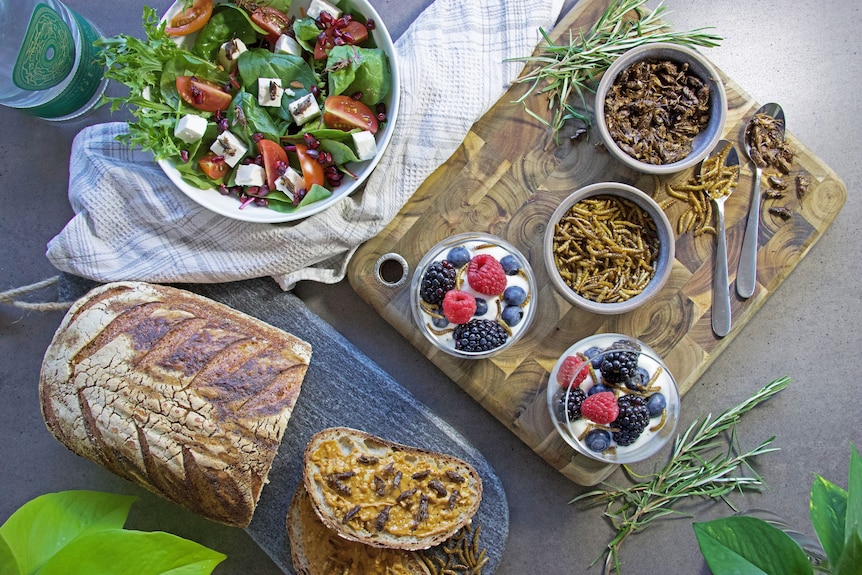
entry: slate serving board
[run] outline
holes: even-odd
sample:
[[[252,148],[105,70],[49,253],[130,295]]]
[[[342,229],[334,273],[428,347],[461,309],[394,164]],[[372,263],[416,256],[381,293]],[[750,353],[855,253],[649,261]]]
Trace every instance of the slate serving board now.
[[[471,463],[478,470],[483,482],[483,499],[472,524],[474,529],[479,528],[479,548],[485,548],[488,561],[482,573],[494,573],[501,559],[508,535],[509,520],[507,499],[499,477],[484,457],[458,432],[428,409],[359,350],[313,312],[295,295],[281,291],[275,282],[267,278],[224,284],[175,285],[225,304],[296,335],[312,345],[312,357],[301,392],[269,475],[269,483],[264,487],[253,519],[246,531],[285,573],[294,573],[285,523],[288,507],[301,478],[302,455],[311,436],[319,430],[334,426],[353,427],[396,442],[452,454]],[[81,296],[97,284],[63,273],[58,291],[61,301],[70,301]]]
[[[715,237],[709,234],[676,236],[676,261],[670,279],[657,299],[636,311],[618,316],[597,316],[572,307],[550,286],[542,255],[542,240],[550,215],[563,198],[580,187],[600,181],[615,181],[634,185],[659,200],[666,198],[665,183],[687,181],[693,170],[657,179],[628,169],[590,141],[569,142],[573,125],[556,146],[550,132],[513,103],[527,88],[516,84],[471,130],[453,156],[426,180],[397,216],[380,234],[360,247],[349,266],[348,277],[355,291],[456,383],[555,468],[580,485],[597,484],[615,469],[574,453],[557,434],[547,412],[545,397],[548,375],[560,354],[578,339],[597,333],[617,332],[640,338],[663,356],[684,394],[792,271],[835,218],[846,200],[846,188],[837,175],[789,132],[786,138],[795,149],[794,174],[805,172],[812,182],[801,203],[791,189],[783,201],[765,200],[760,229],[757,290],[749,300],[732,295],[733,330],[726,338],[716,338],[711,329],[711,290]],[[393,252],[402,256],[411,270],[432,246],[452,234],[478,230],[503,237],[523,252],[536,273],[539,290],[537,301],[538,316],[527,334],[512,348],[487,360],[461,360],[435,350],[414,327],[410,309],[409,282],[394,289],[376,280],[373,272],[379,257]],[[752,164],[744,164],[736,193],[725,203],[731,282],[735,277],[753,182]],[[742,153],[744,126],[759,106],[734,81],[720,72],[727,91],[729,113],[724,136]],[[608,5],[608,0],[580,0],[550,34],[560,44],[590,28]],[[772,204],[789,208],[794,215],[788,222],[766,212]],[[680,203],[667,209],[668,218],[675,224],[684,207]],[[530,110],[545,110],[547,103],[532,96],[527,100]]]

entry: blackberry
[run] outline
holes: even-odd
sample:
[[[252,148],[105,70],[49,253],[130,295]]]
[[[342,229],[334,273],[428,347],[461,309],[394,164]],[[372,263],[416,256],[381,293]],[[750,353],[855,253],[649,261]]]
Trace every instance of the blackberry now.
[[[441,260],[430,265],[423,276],[420,287],[420,295],[423,301],[433,305],[440,305],[442,302],[446,293],[454,288],[457,271],[455,267],[447,260]]]
[[[500,324],[495,321],[484,319],[473,319],[466,323],[458,325],[453,333],[456,349],[465,352],[485,352],[503,345],[508,338],[507,332]]]
[[[613,438],[619,446],[627,446],[632,444],[643,432],[649,423],[650,415],[644,398],[636,395],[623,395],[618,399],[619,413],[616,419],[611,423],[611,427],[618,429],[618,431],[613,432]]]
[[[640,346],[636,343],[624,340],[619,340],[611,345],[608,349],[608,351],[603,357],[600,369],[603,378],[607,383],[616,384],[622,384],[629,380],[636,372],[638,365],[638,359],[640,350]]]
[[[578,387],[573,387],[559,395],[557,399],[556,410],[559,422],[574,421],[581,417],[581,405],[586,397],[586,393]]]

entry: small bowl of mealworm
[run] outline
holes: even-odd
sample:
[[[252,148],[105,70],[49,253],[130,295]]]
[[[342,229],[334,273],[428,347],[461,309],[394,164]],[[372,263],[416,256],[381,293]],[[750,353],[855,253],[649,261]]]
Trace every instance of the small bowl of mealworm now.
[[[643,173],[663,175],[679,172],[693,166],[710,152],[723,135],[727,113],[727,98],[723,83],[717,71],[707,59],[695,49],[670,43],[653,43],[631,49],[616,59],[602,76],[596,91],[595,109],[596,125],[605,148],[624,165]]]
[[[630,185],[613,182],[601,182],[578,189],[562,201],[552,215],[545,232],[543,250],[546,267],[553,287],[571,304],[597,314],[620,314],[634,310],[655,297],[665,284],[672,270],[675,254],[675,237],[669,220],[658,204],[644,192]]]
[[[550,416],[557,430],[566,443],[585,456],[608,463],[629,463],[649,458],[663,448],[674,435],[679,418],[680,400],[676,381],[658,353],[642,341],[618,333],[600,333],[578,341],[563,352],[550,373],[546,396]]]

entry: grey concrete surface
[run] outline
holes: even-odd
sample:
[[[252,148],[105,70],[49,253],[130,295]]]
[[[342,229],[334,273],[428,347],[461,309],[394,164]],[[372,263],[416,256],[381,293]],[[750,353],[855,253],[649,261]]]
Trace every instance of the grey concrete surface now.
[[[862,163],[860,157],[862,59],[856,36],[862,27],[862,6],[850,0],[730,2],[723,0],[666,0],[670,20],[677,29],[713,26],[725,41],[706,54],[759,102],[778,101],[786,111],[789,129],[843,178],[849,192],[846,205],[827,233],[684,398],[682,425],[736,404],[773,379],[788,374],[794,381],[781,395],[743,419],[738,434],[744,448],[774,436],[781,451],[758,459],[757,468],[770,487],[765,493],[732,498],[739,509],[771,509],[804,533],[813,534],[808,515],[808,492],[816,473],[845,487],[850,443],[862,444],[860,405],[862,401],[862,338],[859,288],[862,208]],[[495,467],[506,489],[510,507],[510,535],[499,575],[593,573],[592,563],[614,532],[599,509],[569,505],[568,500],[585,491],[556,473],[405,341],[343,282],[334,285],[300,284],[295,291],[309,306],[472,442]],[[141,499],[133,508],[128,526],[146,530],[165,530],[200,542],[229,555],[215,573],[269,575],[280,571],[244,532],[206,522],[136,488],[67,451],[45,431],[36,396],[40,360],[62,314],[29,312],[0,306],[0,513],[0,522],[27,500],[45,492],[66,489],[101,489],[139,495]],[[0,148],[0,291],[56,275],[44,256],[46,244],[72,215],[66,196],[70,142],[82,124],[55,125],[2,108]],[[624,542],[621,559],[628,574],[709,574],[697,548],[691,522],[726,516],[733,511],[722,502],[696,501],[680,508],[693,516],[662,520]],[[106,34],[141,34],[139,2],[68,0],[68,4],[97,23]],[[372,0],[396,38],[431,0]],[[83,121],[93,123],[111,119],[104,109]],[[30,299],[52,299],[50,288]],[[626,479],[619,471],[609,479],[622,484]],[[159,0],[150,4],[163,10],[170,2]]]

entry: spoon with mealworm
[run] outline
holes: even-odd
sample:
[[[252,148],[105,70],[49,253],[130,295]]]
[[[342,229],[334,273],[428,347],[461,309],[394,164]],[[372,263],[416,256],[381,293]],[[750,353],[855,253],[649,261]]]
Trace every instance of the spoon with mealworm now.
[[[729,333],[732,322],[731,316],[729,279],[724,204],[737,185],[739,172],[739,156],[734,146],[728,140],[720,140],[711,153],[700,165],[699,179],[705,191],[715,206],[717,221],[716,227],[717,243],[713,279],[712,328],[716,336],[723,337]]]

